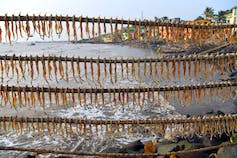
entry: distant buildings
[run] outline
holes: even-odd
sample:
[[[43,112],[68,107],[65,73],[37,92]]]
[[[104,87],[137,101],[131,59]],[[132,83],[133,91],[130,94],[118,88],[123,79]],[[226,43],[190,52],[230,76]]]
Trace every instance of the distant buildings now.
[[[233,24],[237,24],[237,6],[234,7],[228,12],[224,15],[226,20],[226,23]]]

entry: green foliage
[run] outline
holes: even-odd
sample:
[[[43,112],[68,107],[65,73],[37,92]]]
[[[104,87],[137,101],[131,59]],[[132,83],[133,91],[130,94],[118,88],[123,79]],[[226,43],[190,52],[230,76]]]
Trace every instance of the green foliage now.
[[[198,16],[195,20],[203,20],[204,18],[202,16]]]
[[[206,7],[204,11],[205,20],[206,19],[210,19],[208,20],[212,19],[213,15],[214,17],[214,9],[211,7]]]

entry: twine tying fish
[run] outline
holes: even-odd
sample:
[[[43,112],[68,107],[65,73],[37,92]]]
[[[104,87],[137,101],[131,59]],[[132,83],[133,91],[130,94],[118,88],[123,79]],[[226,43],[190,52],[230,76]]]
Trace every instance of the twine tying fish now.
[[[81,82],[89,79],[94,82],[100,82],[108,79],[111,83],[115,83],[124,79],[125,76],[127,80],[136,80],[140,82],[142,78],[148,76],[150,80],[155,80],[156,83],[158,79],[175,80],[181,80],[181,76],[184,79],[200,77],[202,75],[206,78],[209,73],[211,78],[215,75],[215,71],[223,75],[226,70],[232,71],[235,67],[235,61],[237,53],[223,53],[219,54],[208,54],[204,56],[193,55],[173,56],[168,57],[148,58],[119,59],[115,58],[104,59],[100,58],[74,57],[50,56],[52,55],[44,56],[18,56],[14,55],[10,56],[6,55],[0,57],[0,74],[3,79],[13,79],[15,75],[19,83],[20,78],[33,80],[35,79],[42,78],[48,82],[50,80],[54,80],[58,82],[58,80],[64,80],[68,82],[71,73],[75,82]]]
[[[22,134],[26,130],[42,133],[47,131],[49,135],[56,134],[60,134],[69,136],[74,134],[85,135],[92,135],[92,130],[94,135],[105,132],[105,134],[110,132],[108,131],[122,132],[126,132],[130,133],[135,131],[136,128],[143,126],[147,129],[148,134],[152,132],[156,134],[161,134],[163,137],[165,134],[167,129],[173,129],[169,130],[174,134],[177,134],[183,137],[194,134],[204,135],[208,133],[213,137],[225,133],[229,135],[236,131],[237,125],[237,114],[230,114],[226,115],[194,116],[187,118],[163,118],[141,119],[133,120],[125,119],[121,120],[93,119],[95,120],[87,119],[73,118],[51,117],[16,117],[0,117],[0,128],[6,132],[12,130]]]
[[[185,85],[180,85],[160,87],[151,87],[129,88],[109,88],[111,89],[103,88],[66,88],[36,87],[30,86],[32,87],[24,86],[26,87],[4,85],[0,85],[0,98],[3,105],[12,105],[15,109],[19,108],[16,106],[22,107],[22,105],[32,107],[39,105],[44,108],[46,105],[46,97],[48,97],[50,107],[53,103],[60,107],[60,105],[67,106],[74,106],[75,104],[79,104],[85,107],[89,105],[94,106],[100,106],[104,107],[105,101],[111,106],[117,107],[119,104],[123,109],[126,104],[130,109],[129,102],[133,103],[134,109],[138,104],[141,109],[144,105],[146,99],[150,107],[160,106],[160,95],[163,95],[166,100],[173,99],[179,102],[182,101],[184,105],[189,105],[194,101],[198,101],[202,98],[209,97],[209,99],[216,97],[224,99],[228,99],[232,97],[234,92],[237,85],[237,81],[224,81],[220,82],[210,82],[201,84]],[[105,99],[106,96],[109,99]]]
[[[135,34],[134,38],[141,39],[141,26],[144,26],[145,35],[148,41],[149,41],[154,37],[158,35],[163,39],[169,41],[177,41],[181,40],[188,41],[192,41],[198,45],[200,45],[204,42],[210,38],[209,33],[210,31],[215,38],[216,41],[224,41],[223,35],[226,35],[228,40],[231,40],[232,34],[232,30],[237,28],[237,25],[221,25],[217,24],[209,25],[203,25],[191,24],[187,22],[174,23],[168,22],[159,22],[144,20],[145,21],[129,20],[131,19],[126,20],[115,18],[103,18],[99,17],[97,18],[81,17],[83,16],[76,17],[75,15],[71,16],[65,15],[67,16],[57,15],[53,16],[52,14],[48,16],[34,15],[31,16],[27,14],[24,16],[20,15],[16,16],[15,15],[9,16],[6,13],[5,16],[0,16],[0,21],[4,21],[4,26],[5,38],[10,44],[14,41],[19,40],[19,34],[21,38],[24,37],[28,38],[32,37],[37,32],[42,39],[46,37],[51,38],[55,32],[60,39],[63,30],[66,30],[66,35],[68,40],[71,41],[71,31],[73,36],[73,40],[76,41],[79,39],[84,39],[86,34],[88,39],[101,35],[101,25],[103,26],[105,35],[108,32],[106,27],[110,26],[110,38],[113,39],[113,35],[117,35],[119,32],[122,34],[124,30],[123,25],[127,25],[128,30],[132,27],[136,28],[135,29]],[[0,41],[2,41],[2,33],[3,29],[0,29]],[[119,23],[121,26],[121,31],[117,31]],[[81,26],[78,28],[76,27],[77,23]],[[98,29],[95,29],[95,24],[97,24]],[[62,28],[66,26],[66,29]],[[80,31],[80,35],[78,34]]]

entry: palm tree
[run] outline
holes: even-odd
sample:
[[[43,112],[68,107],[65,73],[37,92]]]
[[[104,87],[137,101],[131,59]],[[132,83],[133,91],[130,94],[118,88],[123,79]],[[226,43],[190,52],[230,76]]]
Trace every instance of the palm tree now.
[[[217,16],[218,18],[219,23],[220,22],[224,22],[225,20],[225,16],[226,12],[224,11],[219,11]]]
[[[206,7],[206,10],[205,8],[204,13],[205,19],[207,19],[211,20],[214,15],[214,9],[210,7]]]
[[[201,16],[199,16],[195,19],[198,20],[202,20],[205,19]]]

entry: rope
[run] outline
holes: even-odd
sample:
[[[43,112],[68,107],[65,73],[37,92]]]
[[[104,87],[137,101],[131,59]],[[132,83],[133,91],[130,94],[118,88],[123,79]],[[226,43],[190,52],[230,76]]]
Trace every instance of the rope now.
[[[151,92],[155,92],[160,91],[158,92],[166,91],[168,92],[173,91],[192,90],[207,89],[220,88],[229,87],[233,87],[237,86],[237,81],[233,80],[235,81],[229,81],[211,82],[199,84],[177,85],[173,86],[155,87],[149,87],[129,88],[61,88],[55,87],[57,88],[45,87],[38,87],[30,86],[32,87],[26,86],[22,87],[18,86],[13,86],[5,85],[7,86],[1,85],[0,86],[0,91],[5,92],[44,92],[59,93],[63,92],[64,93],[98,93],[96,94],[103,93],[126,93]]]
[[[77,62],[81,62],[86,63],[84,62],[91,63],[115,63],[119,64],[124,63],[122,64],[129,63],[138,63],[138,62],[142,63],[147,62],[147,63],[152,62],[171,62],[175,60],[176,62],[183,61],[203,61],[201,62],[213,60],[233,58],[237,56],[237,52],[225,53],[218,54],[218,53],[214,55],[212,54],[206,54],[212,52],[216,49],[220,49],[220,46],[216,48],[203,53],[207,55],[203,56],[198,54],[184,55],[165,56],[161,57],[140,58],[127,59],[119,58],[121,59],[105,58],[100,58],[76,57],[71,57],[65,56],[67,57],[59,56],[50,56],[52,55],[47,56],[41,55],[43,56],[18,56],[14,55],[10,56],[6,55],[0,55],[0,60],[5,61],[34,61],[38,62],[45,61],[54,62],[52,61]]]
[[[150,20],[146,20],[142,21],[138,20],[126,20],[114,18],[93,18],[74,16],[61,16],[54,15],[56,16],[50,15],[51,16],[41,15],[28,15],[23,16],[19,14],[20,15],[16,15],[8,16],[7,14],[4,16],[0,16],[0,21],[38,21],[36,20],[45,21],[70,21],[83,22],[96,23],[101,22],[99,23],[104,23],[111,24],[109,23],[118,24],[127,24],[132,25],[149,26],[156,26],[175,27],[180,27],[196,29],[214,29],[229,28],[233,28],[237,27],[237,25],[235,24],[221,24],[204,25],[190,24],[186,24],[182,22],[177,23],[165,22],[157,22]]]
[[[236,145],[237,143],[229,143],[225,144],[222,144],[214,146],[207,147],[196,149],[186,150],[182,151],[172,152],[164,154],[154,153],[112,153],[94,152],[74,152],[59,150],[40,149],[31,148],[13,147],[8,147],[0,146],[0,150],[16,151],[27,152],[32,152],[37,154],[49,154],[47,153],[56,154],[69,155],[86,156],[90,156],[109,157],[140,157],[159,156],[164,156],[174,154],[174,155],[185,154],[189,153],[207,151],[217,149],[224,147],[228,147]]]
[[[127,119],[129,120],[104,120],[100,119],[98,120],[84,119],[80,119],[56,117],[45,117],[39,118],[31,117],[33,118],[27,117],[17,117],[19,116],[11,117],[5,117],[7,116],[0,117],[0,122],[10,122],[14,121],[16,124],[17,122],[24,123],[64,123],[73,124],[94,125],[112,125],[110,124],[117,125],[143,125],[158,124],[156,125],[163,124],[174,124],[176,125],[184,123],[192,124],[197,123],[212,123],[220,121],[220,122],[225,121],[223,122],[233,121],[237,121],[237,114],[227,114],[225,115],[219,115],[211,116],[213,115],[207,116],[194,116],[186,118],[160,118],[133,120]]]

